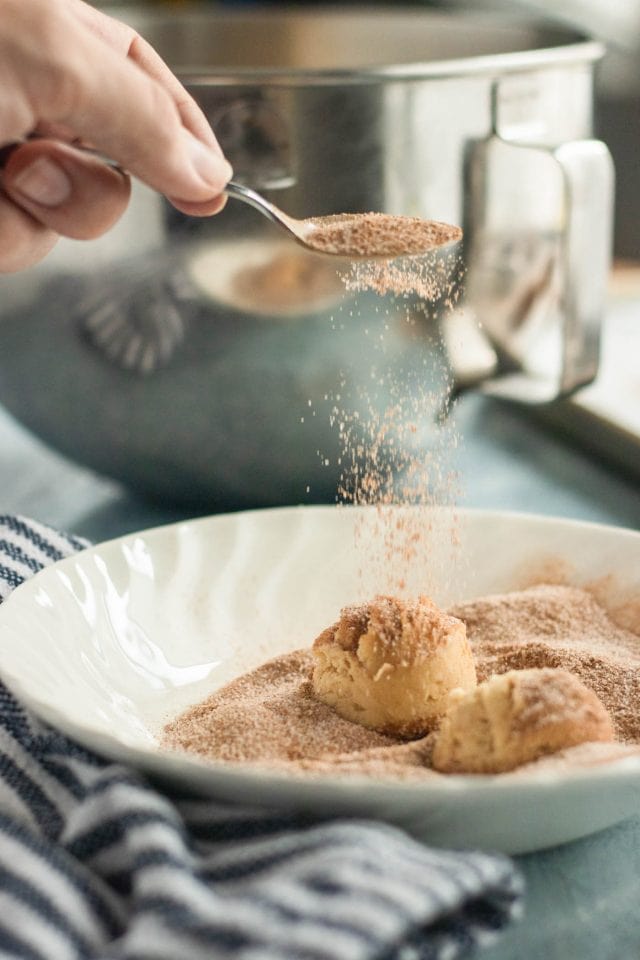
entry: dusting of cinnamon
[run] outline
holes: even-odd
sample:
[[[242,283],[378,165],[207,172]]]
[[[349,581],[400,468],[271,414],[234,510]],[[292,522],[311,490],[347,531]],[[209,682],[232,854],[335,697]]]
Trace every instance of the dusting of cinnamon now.
[[[394,739],[342,719],[314,697],[310,680],[313,663],[311,651],[301,650],[273,659],[251,672],[231,682],[203,702],[192,707],[164,728],[164,745],[231,762],[274,761],[309,762],[381,747],[394,748]]]
[[[323,775],[354,774],[386,779],[424,779],[444,776],[430,767],[434,734],[411,741],[379,733],[344,719],[314,697],[310,679],[313,666],[311,651],[303,650],[277,658],[220,689],[202,703],[188,709],[164,728],[163,747],[189,751],[208,759],[264,765],[273,770]],[[515,669],[560,667],[573,673],[596,694],[610,713],[618,743],[585,743],[560,751],[499,776],[518,776],[535,769],[572,769],[591,766],[640,753],[640,636],[616,625],[597,601],[583,589],[558,585],[542,585],[533,588],[481,598],[455,606],[449,613],[465,622],[480,680]],[[354,613],[357,629],[362,625],[356,607]]]
[[[521,591],[486,597],[455,607],[451,612],[466,622],[468,638],[475,656],[480,681],[494,674],[535,667],[552,667],[565,669],[579,677],[586,686],[593,690],[612,716],[618,739],[630,743],[640,743],[640,636],[616,625],[602,606],[585,590],[563,585],[542,585]]]
[[[378,595],[368,604],[343,609],[338,622],[320,634],[312,646],[315,662],[312,679],[314,695],[334,709],[343,718],[386,734],[409,738],[425,735],[436,727],[446,711],[449,697],[453,690],[470,690],[476,686],[476,670],[463,623],[440,610],[430,598],[423,596],[410,600]]]
[[[395,369],[386,353],[386,323],[376,339],[370,386],[350,397],[347,374],[332,397],[331,424],[339,430],[341,448],[338,502],[374,505],[378,511],[378,531],[367,528],[368,541],[361,554],[384,565],[389,585],[403,592],[412,565],[424,570],[433,532],[427,512],[413,509],[404,513],[396,506],[425,507],[455,503],[459,480],[446,462],[460,441],[453,420],[437,416],[448,404],[453,385],[445,378],[435,391],[425,390],[425,365]],[[168,749],[188,751],[209,760],[265,766],[272,770],[321,775],[356,774],[387,779],[425,779],[445,776],[432,768],[433,733],[413,739],[372,729],[346,718],[314,695],[312,651],[302,650],[277,658],[230,683],[166,725],[161,743]],[[640,753],[640,636],[615,622],[588,591],[552,583],[460,604],[447,612],[464,623],[480,681],[514,670],[561,668],[576,676],[598,697],[611,716],[618,743],[581,743],[499,775],[516,777],[532,769],[585,767]],[[419,316],[428,317],[428,303],[452,308],[460,291],[455,272],[457,253],[433,248],[460,239],[459,228],[407,218],[369,214],[316,219],[315,248],[320,251],[358,258],[381,257],[385,259],[355,259],[340,279],[351,292],[369,291],[406,300],[406,337],[427,355],[432,352]],[[354,650],[371,623],[371,607],[357,606],[345,610],[340,628],[326,630],[325,641],[334,640],[345,650]],[[554,686],[531,703],[527,723],[567,707]],[[375,628],[378,636],[391,635],[398,610],[389,600]],[[386,684],[391,664],[388,656],[373,676],[374,683]],[[437,424],[426,446],[419,432],[424,423]],[[561,580],[565,571],[546,569],[548,580]],[[638,607],[627,607],[638,626]],[[455,548],[456,529],[447,531]]]
[[[422,255],[391,260],[354,260],[341,275],[347,291],[377,294],[378,304],[362,298],[372,322],[364,326],[363,349],[371,354],[371,376],[352,381],[347,367],[336,391],[324,398],[330,402],[330,425],[337,431],[339,476],[336,503],[375,506],[378,517],[374,523],[369,515],[356,531],[363,595],[370,593],[369,585],[380,581],[380,568],[384,567],[384,579],[391,591],[404,593],[414,565],[429,571],[428,559],[436,543],[442,554],[449,553],[451,571],[456,568],[457,516],[452,510],[448,530],[432,523],[431,507],[455,506],[460,494],[460,478],[455,465],[461,441],[455,416],[454,387],[436,318],[453,307],[462,289],[460,257],[456,249],[440,248]],[[358,298],[351,304],[354,316],[361,307]],[[428,581],[419,591],[429,592],[432,586]]]

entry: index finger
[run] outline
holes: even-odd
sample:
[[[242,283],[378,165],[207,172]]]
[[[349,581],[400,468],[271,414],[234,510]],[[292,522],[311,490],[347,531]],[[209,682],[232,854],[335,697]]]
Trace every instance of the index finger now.
[[[85,5],[78,0],[51,4],[37,1],[38,16],[15,5],[14,19],[25,19],[24,25],[16,24],[18,36],[23,37],[28,26],[29,45],[26,55],[24,43],[9,47],[5,64],[11,81],[32,114],[32,128],[40,121],[62,124],[112,158],[151,187],[172,198],[190,204],[207,204],[199,213],[214,212],[220,205],[215,201],[231,176],[231,169],[209,137],[202,141],[193,131],[193,119],[183,123],[186,102],[176,92],[177,79],[168,85],[152,76],[123,51],[131,49],[131,33],[114,23],[98,21],[109,36],[108,42],[75,13],[79,10],[86,19]]]
[[[81,0],[68,0],[70,6],[79,19],[91,30],[115,50],[130,59],[166,89],[173,98],[183,123],[196,137],[208,143],[221,152],[214,134],[203,112],[158,53],[134,28],[124,22],[108,16]]]

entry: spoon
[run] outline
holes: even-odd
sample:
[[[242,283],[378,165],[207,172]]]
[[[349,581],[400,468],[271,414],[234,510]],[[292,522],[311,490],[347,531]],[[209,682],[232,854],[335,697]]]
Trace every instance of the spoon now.
[[[240,200],[252,206],[287,233],[297,242],[309,250],[348,259],[381,259],[386,261],[397,258],[419,256],[446,245],[459,241],[463,237],[461,228],[437,221],[405,216],[377,213],[341,214],[298,219],[291,217],[254,190],[235,181],[228,181],[225,190],[227,196]],[[97,157],[110,166],[120,169],[119,164],[95,149],[82,145],[80,149]],[[0,168],[14,149],[24,141],[7,144],[0,151]]]
[[[461,240],[462,230],[458,227],[437,221],[379,213],[341,214],[298,219],[291,217],[254,190],[231,180],[224,189],[228,196],[242,201],[252,206],[288,233],[298,243],[312,251],[350,259],[394,259],[398,257],[419,256],[437,248]]]

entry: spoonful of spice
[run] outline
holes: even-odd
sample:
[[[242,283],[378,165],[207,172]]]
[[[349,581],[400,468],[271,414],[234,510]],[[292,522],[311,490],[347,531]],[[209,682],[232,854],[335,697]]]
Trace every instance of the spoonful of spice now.
[[[255,191],[234,181],[230,181],[225,189],[228,196],[242,201],[254,207],[270,220],[288,232],[296,242],[313,251],[350,259],[391,259],[402,257],[422,255],[438,247],[453,243],[461,239],[462,231],[459,227],[436,221],[412,217],[379,213],[343,214],[296,219],[288,215]]]

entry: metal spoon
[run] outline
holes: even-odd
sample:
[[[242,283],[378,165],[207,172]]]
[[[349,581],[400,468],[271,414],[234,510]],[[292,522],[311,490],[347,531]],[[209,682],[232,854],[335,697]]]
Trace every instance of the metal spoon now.
[[[291,217],[254,190],[231,180],[224,189],[228,196],[242,201],[252,206],[274,223],[283,229],[298,243],[310,250],[349,259],[392,259],[408,256],[419,256],[439,247],[459,241],[463,231],[458,227],[432,220],[378,213],[342,214],[298,219]]]
[[[463,233],[459,227],[436,221],[404,216],[377,213],[343,214],[296,219],[287,214],[254,190],[235,181],[228,181],[225,190],[227,196],[240,200],[252,206],[287,233],[297,242],[309,250],[346,259],[381,259],[386,261],[402,257],[420,256],[438,248],[459,241]],[[118,163],[92,148],[81,145],[80,149],[97,157],[110,166],[121,169]],[[12,151],[24,141],[5,146],[0,151],[0,169]]]

